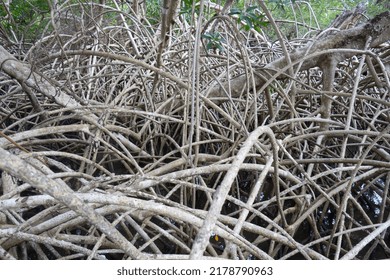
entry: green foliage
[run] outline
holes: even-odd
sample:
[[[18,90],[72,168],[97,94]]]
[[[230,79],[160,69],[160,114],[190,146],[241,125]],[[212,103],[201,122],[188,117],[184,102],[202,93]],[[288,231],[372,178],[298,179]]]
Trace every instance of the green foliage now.
[[[276,19],[285,20],[296,21],[314,26],[314,16],[321,28],[325,28],[340,14],[345,10],[353,10],[363,0],[345,0],[343,1],[333,0],[328,1],[318,0],[300,1],[292,0],[268,0],[267,5]],[[384,11],[388,10],[383,3],[377,3],[377,0],[367,0],[367,16],[370,18]]]
[[[10,3],[9,10],[10,15],[2,4],[0,7],[0,23],[8,32],[12,31],[17,37],[23,37],[29,40],[33,40],[35,37],[39,36],[41,32],[48,20],[44,18],[50,11],[50,9],[47,1],[39,0],[31,0],[27,1],[23,0],[14,0]]]
[[[390,8],[390,2],[382,1],[372,1],[372,0],[368,2],[367,9],[367,13],[369,17],[374,17],[374,16],[386,11],[388,11]]]
[[[199,12],[199,8],[197,4],[201,1],[199,0],[182,0],[182,7],[180,13],[183,14],[191,15],[192,13],[193,5],[195,5],[195,11],[193,12],[197,13]]]
[[[146,4],[147,18],[151,24],[157,24],[160,22],[161,14],[161,1],[159,0],[149,0],[145,2],[147,3]]]
[[[291,3],[293,4],[297,1],[295,0],[269,0],[269,3],[273,4],[277,7],[276,8],[280,9],[284,11],[286,6],[290,5]]]
[[[242,24],[243,28],[247,31],[251,30],[249,29],[254,29],[259,32],[261,31],[261,27],[264,27],[268,25],[268,21],[265,21],[265,16],[260,10],[257,6],[248,6],[245,10],[237,8],[232,8],[229,14],[230,15],[237,15],[237,22]]]
[[[205,39],[206,43],[205,46],[206,50],[218,50],[223,53],[224,49],[222,45],[222,43],[225,41],[219,32],[214,32],[216,33],[206,33],[202,34],[202,38]]]
[[[301,22],[315,28],[318,21],[320,28],[326,28],[334,18],[344,10],[356,7],[362,0],[347,0],[341,1],[333,0],[329,1],[315,0],[302,1],[290,0],[268,0],[266,3],[275,19]],[[0,5],[0,27],[9,34],[14,34],[19,39],[23,38],[32,41],[41,34],[49,20],[50,14],[49,0],[11,0],[9,8],[9,15],[4,5]],[[255,3],[255,1],[237,0],[231,10],[230,15],[235,15],[239,24],[247,31],[253,28],[258,31],[265,28],[268,23],[264,15],[258,7],[253,5],[247,6],[248,2]],[[153,24],[159,24],[161,16],[161,4],[162,0],[146,0],[147,19]],[[199,14],[199,0],[182,0],[180,14],[190,20],[192,13]],[[367,16],[372,17],[384,11],[388,10],[387,1],[367,0]],[[210,40],[209,45],[218,48],[218,34],[211,34],[209,39],[206,34],[205,39]],[[206,18],[211,18],[215,13],[205,15]],[[287,34],[292,27],[286,27],[285,31]],[[77,3],[82,1],[76,0],[71,0]],[[307,32],[307,30],[302,29],[302,32]],[[64,1],[58,0],[59,4]]]

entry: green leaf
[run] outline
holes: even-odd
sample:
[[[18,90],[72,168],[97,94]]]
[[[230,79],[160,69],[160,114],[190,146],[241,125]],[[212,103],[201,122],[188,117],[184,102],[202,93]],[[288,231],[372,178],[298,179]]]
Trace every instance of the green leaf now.
[[[258,8],[258,6],[249,6],[246,10],[247,13],[253,12],[257,10]]]
[[[232,8],[229,13],[228,15],[235,15],[243,13],[241,12],[243,11],[237,8]]]
[[[202,34],[202,38],[208,39],[212,39],[212,38],[211,34],[207,33],[203,33],[205,34]]]

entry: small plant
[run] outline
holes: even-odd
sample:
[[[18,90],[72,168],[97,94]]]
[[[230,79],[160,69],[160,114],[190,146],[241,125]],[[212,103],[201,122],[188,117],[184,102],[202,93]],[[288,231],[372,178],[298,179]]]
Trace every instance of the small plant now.
[[[221,52],[225,51],[224,50],[224,48],[222,44],[224,41],[223,37],[222,36],[219,32],[214,32],[216,33],[206,33],[202,34],[202,38],[205,39],[206,43],[205,46],[206,50],[218,50]]]
[[[231,15],[236,15],[237,17],[237,22],[241,24],[242,24],[244,30],[248,31],[251,29],[253,29],[259,32],[260,32],[262,27],[266,27],[268,25],[268,21],[264,20],[266,19],[265,15],[261,12],[258,6],[249,6],[244,10],[237,8],[232,8],[230,13],[228,14]]]

